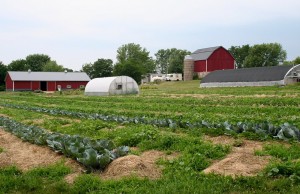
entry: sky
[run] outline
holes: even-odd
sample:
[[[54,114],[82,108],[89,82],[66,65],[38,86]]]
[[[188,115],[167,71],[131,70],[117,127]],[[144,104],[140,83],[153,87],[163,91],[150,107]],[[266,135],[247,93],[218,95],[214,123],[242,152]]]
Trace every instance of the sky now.
[[[59,64],[77,71],[81,69],[83,64],[95,62],[98,58],[111,59],[115,62],[118,48],[125,44],[132,43],[138,44],[149,52],[152,57],[160,49],[174,48],[187,50],[192,52],[198,49],[217,46],[228,48],[232,46],[241,46],[247,44],[280,43],[287,54],[287,60],[292,60],[300,55],[300,0],[294,0],[202,0],[0,0],[0,61],[7,65],[14,60],[24,59],[31,54],[45,54],[49,56]]]

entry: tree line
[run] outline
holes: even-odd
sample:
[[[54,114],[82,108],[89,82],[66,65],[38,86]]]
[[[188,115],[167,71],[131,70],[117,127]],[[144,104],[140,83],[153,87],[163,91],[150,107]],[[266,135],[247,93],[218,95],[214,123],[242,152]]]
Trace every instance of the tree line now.
[[[111,59],[100,58],[96,61],[92,63],[87,63],[83,65],[81,71],[86,72],[91,79],[98,77],[105,77],[122,75],[126,75],[131,77],[140,83],[143,76],[148,73],[183,73],[183,61],[185,56],[191,54],[191,52],[186,50],[173,48],[169,49],[160,49],[154,54],[155,59],[152,58],[149,51],[138,44],[132,43],[128,43],[118,48],[116,58],[117,60],[115,65]],[[286,52],[279,43],[270,43],[268,44],[257,44],[252,46],[248,45],[236,46],[231,46],[228,50],[233,56],[235,59],[237,68],[283,65],[296,64],[300,64],[300,57],[298,57],[292,61],[286,61]],[[74,71],[58,64],[47,55],[43,54],[32,54],[23,59],[13,60],[10,64],[4,65],[0,60],[0,90],[4,90],[4,80],[7,71],[26,71],[29,69],[32,71],[50,71],[55,72],[66,71]]]
[[[233,56],[235,59],[237,68],[259,67],[266,66],[288,65],[295,64],[300,64],[300,56],[299,56],[292,61],[286,61],[287,52],[286,54],[286,52],[279,43],[270,43],[268,44],[258,44],[251,46],[249,44],[240,46],[231,46],[228,50]]]

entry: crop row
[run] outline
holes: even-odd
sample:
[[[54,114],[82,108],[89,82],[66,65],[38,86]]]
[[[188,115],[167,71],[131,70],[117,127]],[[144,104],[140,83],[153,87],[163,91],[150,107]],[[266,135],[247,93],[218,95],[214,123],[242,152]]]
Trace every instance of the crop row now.
[[[31,99],[31,98],[7,100],[1,100],[2,102],[7,103],[44,107],[48,108],[59,107],[63,109],[71,110],[77,112],[79,112],[109,114],[126,115],[124,116],[134,117],[142,115],[154,118],[162,118],[160,117],[175,119],[175,121],[178,117],[193,122],[199,118],[208,118],[212,121],[222,122],[229,120],[233,122],[254,120],[256,122],[262,122],[266,120],[276,123],[293,122],[300,118],[299,112],[300,108],[296,106],[285,106],[281,107],[263,106],[254,105],[244,106],[236,104],[224,105],[215,104],[217,105],[204,104],[206,103],[200,104],[190,103],[186,105],[180,103],[176,104],[146,103],[145,104],[133,102],[134,98],[130,98],[123,102],[125,103],[116,102],[96,102],[82,101],[77,98],[72,100],[70,99],[64,100],[55,98],[39,98]]]
[[[53,97],[43,98],[43,101],[47,103],[79,103],[88,104],[92,102],[94,104],[109,104],[114,103],[119,105],[122,104],[128,104],[135,105],[131,103],[133,102],[136,104],[142,104],[144,105],[149,104],[172,105],[176,104],[182,106],[196,106],[204,104],[205,105],[221,105],[228,106],[232,105],[245,106],[259,105],[280,107],[285,106],[293,107],[294,106],[298,107],[300,104],[299,97],[284,97],[276,96],[260,98],[252,96],[242,97],[223,97],[216,95],[204,97],[203,98],[185,97],[180,98],[164,97],[160,96],[159,98],[155,97],[142,97],[144,98],[132,97],[121,98],[116,96],[109,98],[105,97],[95,98],[87,98],[78,96],[76,99],[72,98],[65,97]],[[8,96],[4,95],[0,98],[5,99],[12,99],[20,101],[25,100],[40,102],[42,96]]]
[[[46,145],[56,151],[74,159],[81,163],[89,169],[99,169],[103,170],[110,162],[117,158],[126,155],[130,149],[126,146],[122,146],[116,148],[112,141],[108,140],[94,140],[76,135],[69,135],[58,133],[51,133],[43,129],[39,128],[35,126],[28,126],[5,117],[0,116],[0,124],[5,130],[10,132],[25,141],[39,145]]]
[[[286,140],[290,139],[294,139],[300,141],[300,132],[298,128],[288,123],[285,123],[277,126],[271,123],[267,122],[256,123],[246,122],[238,122],[235,124],[227,122],[227,121],[219,123],[213,122],[209,122],[204,120],[200,120],[196,122],[185,121],[180,119],[176,120],[171,119],[167,118],[156,119],[144,117],[130,117],[115,115],[107,115],[95,113],[91,113],[75,112],[66,110],[42,108],[38,107],[24,106],[12,104],[1,104],[1,106],[12,108],[22,109],[54,115],[60,115],[73,117],[77,118],[94,119],[98,119],[110,122],[110,121],[122,123],[146,124],[161,127],[177,128],[177,127],[189,129],[206,128],[213,130],[216,129],[221,129],[225,130],[225,133],[241,133],[248,132],[258,134],[262,136],[262,138],[266,138],[269,136],[274,138]]]

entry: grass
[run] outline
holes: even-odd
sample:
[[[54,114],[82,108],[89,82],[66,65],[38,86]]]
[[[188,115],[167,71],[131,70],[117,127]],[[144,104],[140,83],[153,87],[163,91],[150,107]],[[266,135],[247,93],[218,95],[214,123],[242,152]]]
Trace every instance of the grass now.
[[[204,128],[190,129],[157,127],[150,125],[126,123],[121,124],[117,122],[75,118],[64,116],[58,116],[12,108],[0,108],[0,114],[5,115],[28,125],[35,125],[53,131],[68,134],[76,134],[97,139],[110,139],[117,145],[126,145],[140,148],[132,153],[139,153],[146,150],[160,150],[166,153],[179,152],[179,157],[169,161],[161,160],[157,163],[164,167],[162,178],[157,180],[141,179],[134,177],[125,178],[118,180],[104,180],[94,174],[83,174],[76,178],[74,184],[67,184],[63,177],[73,172],[61,163],[46,167],[33,169],[24,173],[14,166],[0,167],[0,193],[299,193],[300,183],[299,142],[287,142],[283,144],[268,140],[262,151],[257,152],[258,155],[267,155],[273,158],[265,170],[255,177],[240,177],[234,178],[217,175],[206,175],[201,172],[215,160],[225,157],[234,148],[226,145],[215,145],[204,140],[203,135],[208,134],[214,137],[225,133],[223,129],[213,130]],[[214,121],[224,121],[235,122],[247,120],[255,122],[267,120],[275,124],[280,124],[288,122],[300,127],[300,89],[299,85],[283,87],[223,88],[199,88],[200,80],[185,82],[166,82],[158,85],[142,86],[140,96],[87,97],[82,95],[82,91],[78,91],[60,94],[10,93],[0,93],[0,103],[9,103],[50,108],[59,108],[81,112],[100,113],[134,116],[144,115],[152,119],[161,118],[170,118],[188,120],[203,118]],[[260,136],[250,133],[236,135],[233,146],[238,147],[243,146],[243,138],[259,140]],[[4,151],[0,147],[0,154]]]

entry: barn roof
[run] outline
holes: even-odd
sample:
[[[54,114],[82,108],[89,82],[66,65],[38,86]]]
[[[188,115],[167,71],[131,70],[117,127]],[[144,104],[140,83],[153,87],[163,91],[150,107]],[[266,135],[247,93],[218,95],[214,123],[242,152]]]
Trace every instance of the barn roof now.
[[[12,81],[90,81],[90,79],[88,75],[84,72],[40,72],[20,71],[8,71],[8,75],[9,74]]]
[[[208,48],[199,49],[192,53],[191,56],[195,61],[201,60],[205,60],[209,58],[212,53],[216,50],[222,47],[223,46],[218,46],[214,47],[210,47]]]
[[[283,80],[287,73],[293,68],[292,64],[287,66],[271,66],[265,67],[243,68],[239,69],[221,70],[217,70],[210,73],[202,79],[201,83],[222,82],[249,82],[270,81],[276,81]]]

